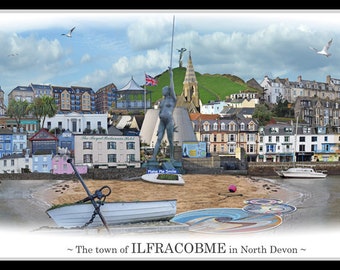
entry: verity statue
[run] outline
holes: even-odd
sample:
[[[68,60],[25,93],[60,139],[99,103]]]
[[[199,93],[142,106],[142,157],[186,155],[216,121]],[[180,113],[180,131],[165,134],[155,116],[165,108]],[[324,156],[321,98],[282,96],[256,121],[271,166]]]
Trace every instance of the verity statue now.
[[[160,120],[157,133],[158,138],[157,139],[153,154],[151,161],[155,161],[160,148],[161,142],[164,136],[165,130],[167,133],[167,137],[169,142],[170,150],[170,159],[172,163],[174,160],[174,145],[173,140],[174,128],[174,124],[173,113],[176,106],[177,99],[176,94],[174,88],[173,76],[173,72],[171,67],[169,67],[170,81],[170,86],[165,86],[162,90],[163,98],[159,105],[159,120]]]

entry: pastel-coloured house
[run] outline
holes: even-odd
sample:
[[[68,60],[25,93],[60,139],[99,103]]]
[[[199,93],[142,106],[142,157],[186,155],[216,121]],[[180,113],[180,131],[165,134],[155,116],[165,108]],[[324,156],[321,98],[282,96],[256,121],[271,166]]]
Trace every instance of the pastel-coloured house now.
[[[51,162],[52,164],[52,174],[73,174],[75,173],[70,163],[69,163],[66,161],[70,158],[69,154],[58,154],[54,156],[53,157]],[[88,171],[88,167],[85,165],[75,165],[76,170],[80,173],[78,174],[86,174]]]

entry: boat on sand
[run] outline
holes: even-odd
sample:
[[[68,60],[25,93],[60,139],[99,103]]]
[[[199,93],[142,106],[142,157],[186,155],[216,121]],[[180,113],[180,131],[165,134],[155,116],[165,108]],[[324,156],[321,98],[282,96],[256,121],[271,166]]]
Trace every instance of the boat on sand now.
[[[109,233],[110,233],[109,225],[113,225],[142,222],[161,221],[169,221],[175,216],[177,209],[177,199],[143,201],[115,202],[105,202],[106,198],[111,194],[111,190],[109,186],[104,186],[92,194],[87,187],[84,181],[72,162],[69,158],[66,162],[70,163],[76,175],[87,193],[87,197],[79,201],[74,203],[54,206],[46,210],[47,215],[52,218],[57,225],[62,228],[79,228],[103,226],[103,224]]]
[[[112,225],[132,223],[158,221],[168,221],[175,216],[176,212],[177,200],[172,200],[139,201],[131,202],[104,202],[100,207],[100,212],[105,218],[106,223],[108,226]],[[52,208],[46,211],[47,215],[52,218],[58,227],[69,228],[94,227],[103,226],[102,220],[100,219],[99,215],[96,215],[96,211],[91,203],[77,203],[73,204]]]

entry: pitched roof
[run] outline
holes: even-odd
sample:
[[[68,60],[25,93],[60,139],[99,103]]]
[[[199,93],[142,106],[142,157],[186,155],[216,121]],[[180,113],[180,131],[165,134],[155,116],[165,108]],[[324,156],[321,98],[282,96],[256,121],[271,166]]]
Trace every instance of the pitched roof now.
[[[55,140],[53,141],[58,141],[58,138],[49,132],[44,128],[42,128],[30,138],[29,137],[29,141],[50,141]]]
[[[118,90],[119,91],[125,91],[129,90],[136,91],[141,91],[139,90],[145,91],[145,89],[137,84],[133,78],[132,76],[131,79],[131,80],[123,87]]]

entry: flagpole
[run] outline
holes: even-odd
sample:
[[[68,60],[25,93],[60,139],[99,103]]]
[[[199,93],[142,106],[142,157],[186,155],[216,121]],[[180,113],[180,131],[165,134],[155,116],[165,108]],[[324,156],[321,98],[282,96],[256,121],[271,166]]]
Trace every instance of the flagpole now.
[[[144,116],[146,113],[146,82],[144,85]]]

